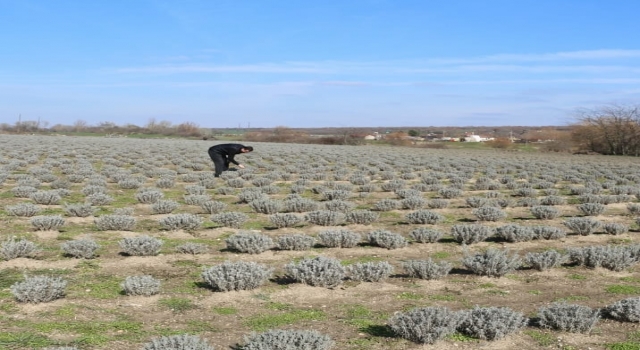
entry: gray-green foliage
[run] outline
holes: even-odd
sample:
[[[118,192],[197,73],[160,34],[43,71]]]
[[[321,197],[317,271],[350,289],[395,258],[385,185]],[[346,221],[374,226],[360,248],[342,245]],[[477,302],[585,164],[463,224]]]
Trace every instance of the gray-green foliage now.
[[[268,330],[266,332],[245,337],[245,344],[240,347],[241,350],[328,350],[333,347],[334,341],[328,336],[313,330]]]
[[[207,190],[205,186],[195,184],[193,185],[188,185],[184,188],[187,195],[205,195],[207,194]]]
[[[379,214],[375,212],[368,210],[363,209],[361,210],[355,210],[351,211],[346,214],[346,221],[350,223],[356,224],[369,225],[378,220],[379,218]]]
[[[273,180],[267,177],[259,177],[251,180],[251,182],[254,186],[258,187],[262,187],[271,185],[273,182]]]
[[[136,200],[141,203],[146,204],[151,204],[156,202],[164,197],[164,193],[158,189],[152,188],[143,188],[138,191],[135,195]]]
[[[69,189],[71,186],[71,182],[65,179],[58,179],[51,182],[50,187],[53,189]]]
[[[163,244],[162,240],[146,235],[140,235],[142,236],[130,237],[126,237],[119,241],[119,245],[125,254],[132,256],[153,256],[158,255]]]
[[[120,208],[115,208],[113,211],[113,215],[130,216],[132,216],[134,213],[135,209],[132,207],[122,207]]]
[[[428,201],[427,206],[428,208],[433,209],[443,209],[448,207],[450,202],[446,199],[442,199],[436,198],[437,199],[432,199]]]
[[[269,197],[258,188],[248,188],[243,190],[238,194],[238,198],[241,203],[249,203],[256,200],[263,199],[269,199]]]
[[[335,247],[342,248],[351,248],[356,246],[360,242],[362,238],[360,234],[353,232],[349,230],[341,229],[336,229],[334,230],[329,230],[323,231],[318,234],[318,237],[322,245],[333,248]]]
[[[73,217],[87,217],[93,215],[96,209],[88,203],[81,203],[79,204],[68,204],[63,207],[67,215]]]
[[[193,183],[197,181],[198,181],[198,176],[197,174],[193,172],[188,172],[190,173],[184,173],[180,175],[180,179],[184,182],[189,183]]]
[[[196,214],[181,213],[168,216],[159,220],[159,223],[162,228],[168,230],[175,230],[182,229],[188,231],[193,231],[197,230],[201,227],[204,220]]]
[[[273,240],[268,236],[259,233],[247,232],[238,232],[225,240],[228,249],[244,253],[254,254],[258,254],[270,249],[274,246]]]
[[[179,207],[179,203],[173,200],[158,200],[151,205],[151,209],[153,214],[168,214],[172,212]]]
[[[440,279],[447,276],[453,267],[451,263],[444,261],[438,263],[429,258],[426,260],[409,260],[403,263],[402,266],[409,276],[409,277],[430,280]]]
[[[204,269],[201,275],[205,282],[214,290],[223,292],[235,290],[249,290],[257,288],[270,278],[273,270],[264,265],[253,262],[245,262],[241,261],[235,262],[225,261],[227,262]]]
[[[34,303],[49,302],[64,297],[65,293],[65,289],[67,285],[67,281],[59,277],[43,276],[34,276],[30,277],[26,276],[24,282],[17,282],[10,286],[11,294],[20,302],[27,302]]]
[[[382,183],[380,186],[381,189],[386,192],[393,192],[397,191],[401,189],[406,185],[406,181],[399,179],[393,179],[388,182]]]
[[[389,277],[394,270],[393,266],[387,262],[366,262],[364,263],[357,263],[347,266],[346,271],[347,276],[352,280],[358,281],[373,282],[377,282]]]
[[[553,206],[538,205],[530,207],[530,211],[535,218],[545,220],[549,220],[557,218],[560,214],[560,210]]]
[[[12,237],[5,240],[0,246],[0,255],[3,260],[9,260],[18,258],[23,257],[27,258],[31,258],[35,256],[41,252],[41,249],[35,243],[23,238],[17,241],[15,237]]]
[[[397,209],[400,207],[400,202],[397,200],[386,198],[382,199],[374,204],[373,209],[377,211],[389,211]]]
[[[14,196],[20,198],[29,198],[33,193],[37,192],[37,188],[30,186],[19,186],[12,187],[11,191]]]
[[[227,180],[226,179],[226,183],[229,187],[234,188],[242,188],[245,186],[246,182],[241,178],[232,178]]]
[[[305,214],[304,218],[306,221],[316,225],[323,226],[336,226],[344,222],[346,218],[345,214],[336,211],[324,210],[316,210]]]
[[[100,193],[105,194],[107,193],[107,189],[106,184],[104,185],[88,185],[82,188],[81,193],[88,197],[92,195],[92,194],[96,194]]]
[[[107,205],[114,201],[114,198],[104,193],[94,193],[89,195],[85,198],[86,202],[92,205],[96,206],[103,205]]]
[[[438,193],[441,197],[445,199],[449,199],[456,198],[462,196],[463,192],[461,189],[452,187],[446,187],[448,188],[443,188],[438,191]]]
[[[402,338],[418,343],[432,344],[454,333],[461,319],[461,314],[456,312],[451,311],[445,307],[425,307],[421,308],[416,308],[406,312],[401,312],[394,315],[388,322],[390,328]]]
[[[508,224],[496,228],[496,236],[497,236],[509,242],[522,242],[529,241],[536,238],[535,234],[531,227],[514,224]]]
[[[476,208],[472,210],[472,214],[476,216],[479,221],[498,221],[507,218],[507,213],[500,209],[495,207],[489,206],[484,206],[482,207]]]
[[[354,185],[361,186],[369,184],[371,180],[367,177],[363,175],[360,175],[356,174],[349,177],[349,182]]]
[[[268,198],[260,198],[249,202],[249,205],[255,212],[265,214],[274,214],[284,210],[284,206],[282,201]]]
[[[493,277],[500,277],[515,270],[520,267],[522,262],[519,256],[516,254],[510,256],[507,251],[492,249],[487,249],[485,252],[473,255],[465,254],[465,255],[462,261],[464,266],[469,269],[474,273],[478,275]]]
[[[629,231],[629,226],[625,224],[613,222],[607,222],[602,225],[602,227],[605,233],[613,235],[619,235],[625,233]]]
[[[204,202],[200,205],[203,210],[205,210],[206,213],[211,214],[216,214],[222,212],[226,209],[228,205],[226,203],[219,201],[214,200],[210,200]]]
[[[200,243],[186,242],[186,243],[179,245],[175,248],[178,253],[197,255],[198,254],[203,254],[208,252],[209,248],[206,244]]]
[[[593,204],[608,205],[606,204],[616,203],[622,201],[626,202],[631,201],[623,198],[624,195],[603,195],[589,194],[580,195],[577,199],[579,203],[585,204],[589,203]],[[596,207],[591,208],[598,208],[598,206],[594,206]],[[584,208],[589,208],[588,206]]]
[[[626,206],[627,209],[630,214],[635,215],[640,215],[640,203],[628,203]]]
[[[532,197],[519,198],[515,205],[521,207],[531,207],[538,206],[540,205],[540,201],[536,198]]]
[[[514,333],[526,326],[529,320],[521,313],[506,307],[476,307],[471,310],[466,311],[462,313],[462,319],[457,329],[462,333],[475,338],[486,340],[495,340],[503,338],[510,334]]]
[[[351,196],[351,192],[350,191],[342,190],[326,190],[322,192],[321,191],[322,198],[325,200],[344,200],[350,197]]]
[[[323,202],[324,206],[326,210],[339,212],[343,213],[347,212],[351,210],[356,206],[353,202],[337,199],[334,200],[330,200]]]
[[[232,188],[223,186],[221,187],[216,188],[216,193],[222,195],[230,195],[234,193],[235,192]]]
[[[163,189],[171,188],[175,186],[175,178],[166,176],[162,176],[156,181],[155,185],[159,188],[165,188]]]
[[[456,224],[451,227],[451,234],[456,242],[463,244],[470,244],[477,243],[483,241],[494,234],[494,231],[490,227],[478,224]]]
[[[405,219],[412,224],[437,224],[444,221],[444,216],[438,213],[428,210],[422,209],[406,214]]]
[[[468,206],[472,208],[478,208],[486,206],[490,206],[493,204],[491,199],[484,197],[476,196],[466,197],[465,201]]]
[[[584,215],[591,216],[596,216],[601,214],[605,211],[606,207],[605,205],[598,203],[584,203],[577,206],[577,207]]]
[[[402,209],[407,209],[414,210],[423,208],[427,203],[428,201],[424,198],[420,196],[410,196],[400,200],[400,205]]]
[[[396,189],[395,194],[402,199],[411,198],[413,197],[422,198],[422,193],[419,191],[412,189],[407,188],[403,188],[398,190],[397,191]]]
[[[617,320],[627,322],[640,322],[640,297],[633,297],[620,300],[615,302],[607,306],[602,309],[602,313],[608,317]]]
[[[571,217],[562,222],[563,224],[574,233],[585,236],[594,233],[602,224],[602,223],[592,218],[588,217]]]
[[[65,242],[61,244],[61,248],[64,254],[75,258],[92,259],[96,257],[96,251],[101,247],[92,239],[87,239],[78,239]]]
[[[313,200],[308,198],[298,197],[293,197],[284,201],[284,205],[287,212],[296,212],[300,213],[307,212],[311,212],[317,210],[319,207],[319,203]]]
[[[410,237],[417,242],[422,243],[436,243],[443,236],[443,232],[437,229],[424,227],[420,227],[412,230],[409,234]]]
[[[59,203],[61,199],[60,193],[56,190],[50,190],[48,191],[38,191],[31,194],[30,197],[35,203],[45,205],[54,205]]]
[[[222,212],[211,216],[210,219],[214,222],[226,227],[239,228],[243,224],[249,219],[248,215],[240,212],[229,211],[231,212]]]
[[[599,319],[599,310],[590,309],[590,307],[562,302],[555,302],[548,306],[541,307],[538,311],[539,325],[542,327],[561,331],[579,333],[588,333],[597,323]]]
[[[566,204],[566,199],[563,197],[556,195],[547,195],[549,196],[539,198],[540,205],[547,206],[562,205]]]
[[[31,218],[30,222],[34,229],[39,230],[57,230],[65,224],[65,221],[63,217],[59,215],[42,215],[40,216],[35,216]]]
[[[315,243],[315,238],[307,235],[301,234],[287,234],[289,235],[284,235],[277,238],[277,248],[280,250],[294,250],[301,251],[311,249]]]
[[[135,228],[136,222],[135,216],[127,215],[112,214],[108,215],[103,215],[98,217],[93,220],[99,230],[104,231],[108,230],[131,231]]]
[[[328,287],[334,287],[340,284],[345,275],[345,269],[338,259],[327,257],[319,256],[314,258],[307,258],[303,259],[297,263],[293,262],[286,265],[285,270],[288,277],[298,282],[313,286]]]
[[[276,213],[269,216],[269,220],[278,228],[291,227],[295,226],[303,222],[303,218],[298,215],[291,213]]]
[[[139,178],[135,177],[129,177],[121,180],[117,183],[119,188],[126,189],[135,189],[140,188],[143,184],[143,183]]]
[[[211,199],[210,195],[206,194],[189,194],[183,196],[185,204],[190,205],[200,206],[205,202],[211,200]]]
[[[568,256],[559,252],[555,250],[548,250],[546,251],[537,253],[531,252],[527,253],[524,260],[526,264],[535,269],[539,271],[543,271],[559,266],[564,263],[568,260]]]
[[[186,334],[166,336],[154,338],[144,345],[143,350],[215,350],[215,348],[207,343],[207,341],[195,335]]]
[[[621,271],[631,266],[637,262],[638,258],[635,254],[633,246],[626,246],[609,245],[605,246],[573,247],[568,248],[569,260],[570,262],[575,264],[592,268],[602,267],[614,271]]]
[[[11,206],[6,206],[5,209],[9,214],[21,217],[31,217],[39,213],[42,210],[39,206],[32,203],[21,203]]]
[[[160,292],[160,288],[161,282],[157,279],[150,275],[140,275],[136,276],[130,276],[126,277],[125,281],[120,285],[126,295],[135,296],[141,295],[142,296],[149,296],[157,294]]]
[[[514,196],[523,197],[534,197],[538,194],[536,190],[532,188],[523,187],[521,188],[517,188],[513,190],[513,194]]]
[[[396,249],[408,246],[408,242],[402,235],[385,230],[380,229],[367,233],[367,241],[372,245],[373,245],[389,249]]]
[[[534,238],[540,239],[544,239],[548,240],[565,238],[567,236],[567,232],[558,227],[541,225],[531,226],[531,228],[534,234]]]

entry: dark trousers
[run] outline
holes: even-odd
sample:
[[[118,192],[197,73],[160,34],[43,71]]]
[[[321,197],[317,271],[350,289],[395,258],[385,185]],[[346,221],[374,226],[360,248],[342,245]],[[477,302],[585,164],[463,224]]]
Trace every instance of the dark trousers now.
[[[218,153],[213,150],[209,150],[209,155],[214,164],[215,168],[215,177],[219,177],[220,174],[224,171],[228,170],[229,166],[229,162],[226,156]]]

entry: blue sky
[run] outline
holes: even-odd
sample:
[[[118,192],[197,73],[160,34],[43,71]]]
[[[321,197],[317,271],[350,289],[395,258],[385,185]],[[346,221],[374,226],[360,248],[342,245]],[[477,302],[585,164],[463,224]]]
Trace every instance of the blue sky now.
[[[41,120],[50,124],[72,125],[79,119],[93,125],[106,121],[143,126],[150,121],[191,122],[203,127],[312,127],[564,125],[572,122],[576,109],[613,103],[636,104],[640,99],[640,0],[432,0],[412,1],[358,0],[342,1],[92,0],[0,0],[0,122],[12,124],[19,120]]]

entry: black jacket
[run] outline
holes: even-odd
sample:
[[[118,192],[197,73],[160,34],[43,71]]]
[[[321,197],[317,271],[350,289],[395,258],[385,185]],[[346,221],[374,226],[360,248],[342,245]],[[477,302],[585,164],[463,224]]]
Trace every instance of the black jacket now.
[[[229,143],[231,144],[220,144],[213,146],[209,148],[209,154],[214,153],[220,154],[224,157],[230,162],[236,165],[240,164],[234,160],[234,156],[241,153],[241,149],[246,147],[241,144],[235,144]]]

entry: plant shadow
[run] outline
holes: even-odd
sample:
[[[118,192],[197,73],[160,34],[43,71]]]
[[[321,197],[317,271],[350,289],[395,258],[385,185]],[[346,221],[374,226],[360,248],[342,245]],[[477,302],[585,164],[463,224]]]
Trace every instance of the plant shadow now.
[[[369,325],[361,328],[360,329],[361,332],[371,336],[378,337],[392,338],[396,336],[395,332],[387,325]]]

